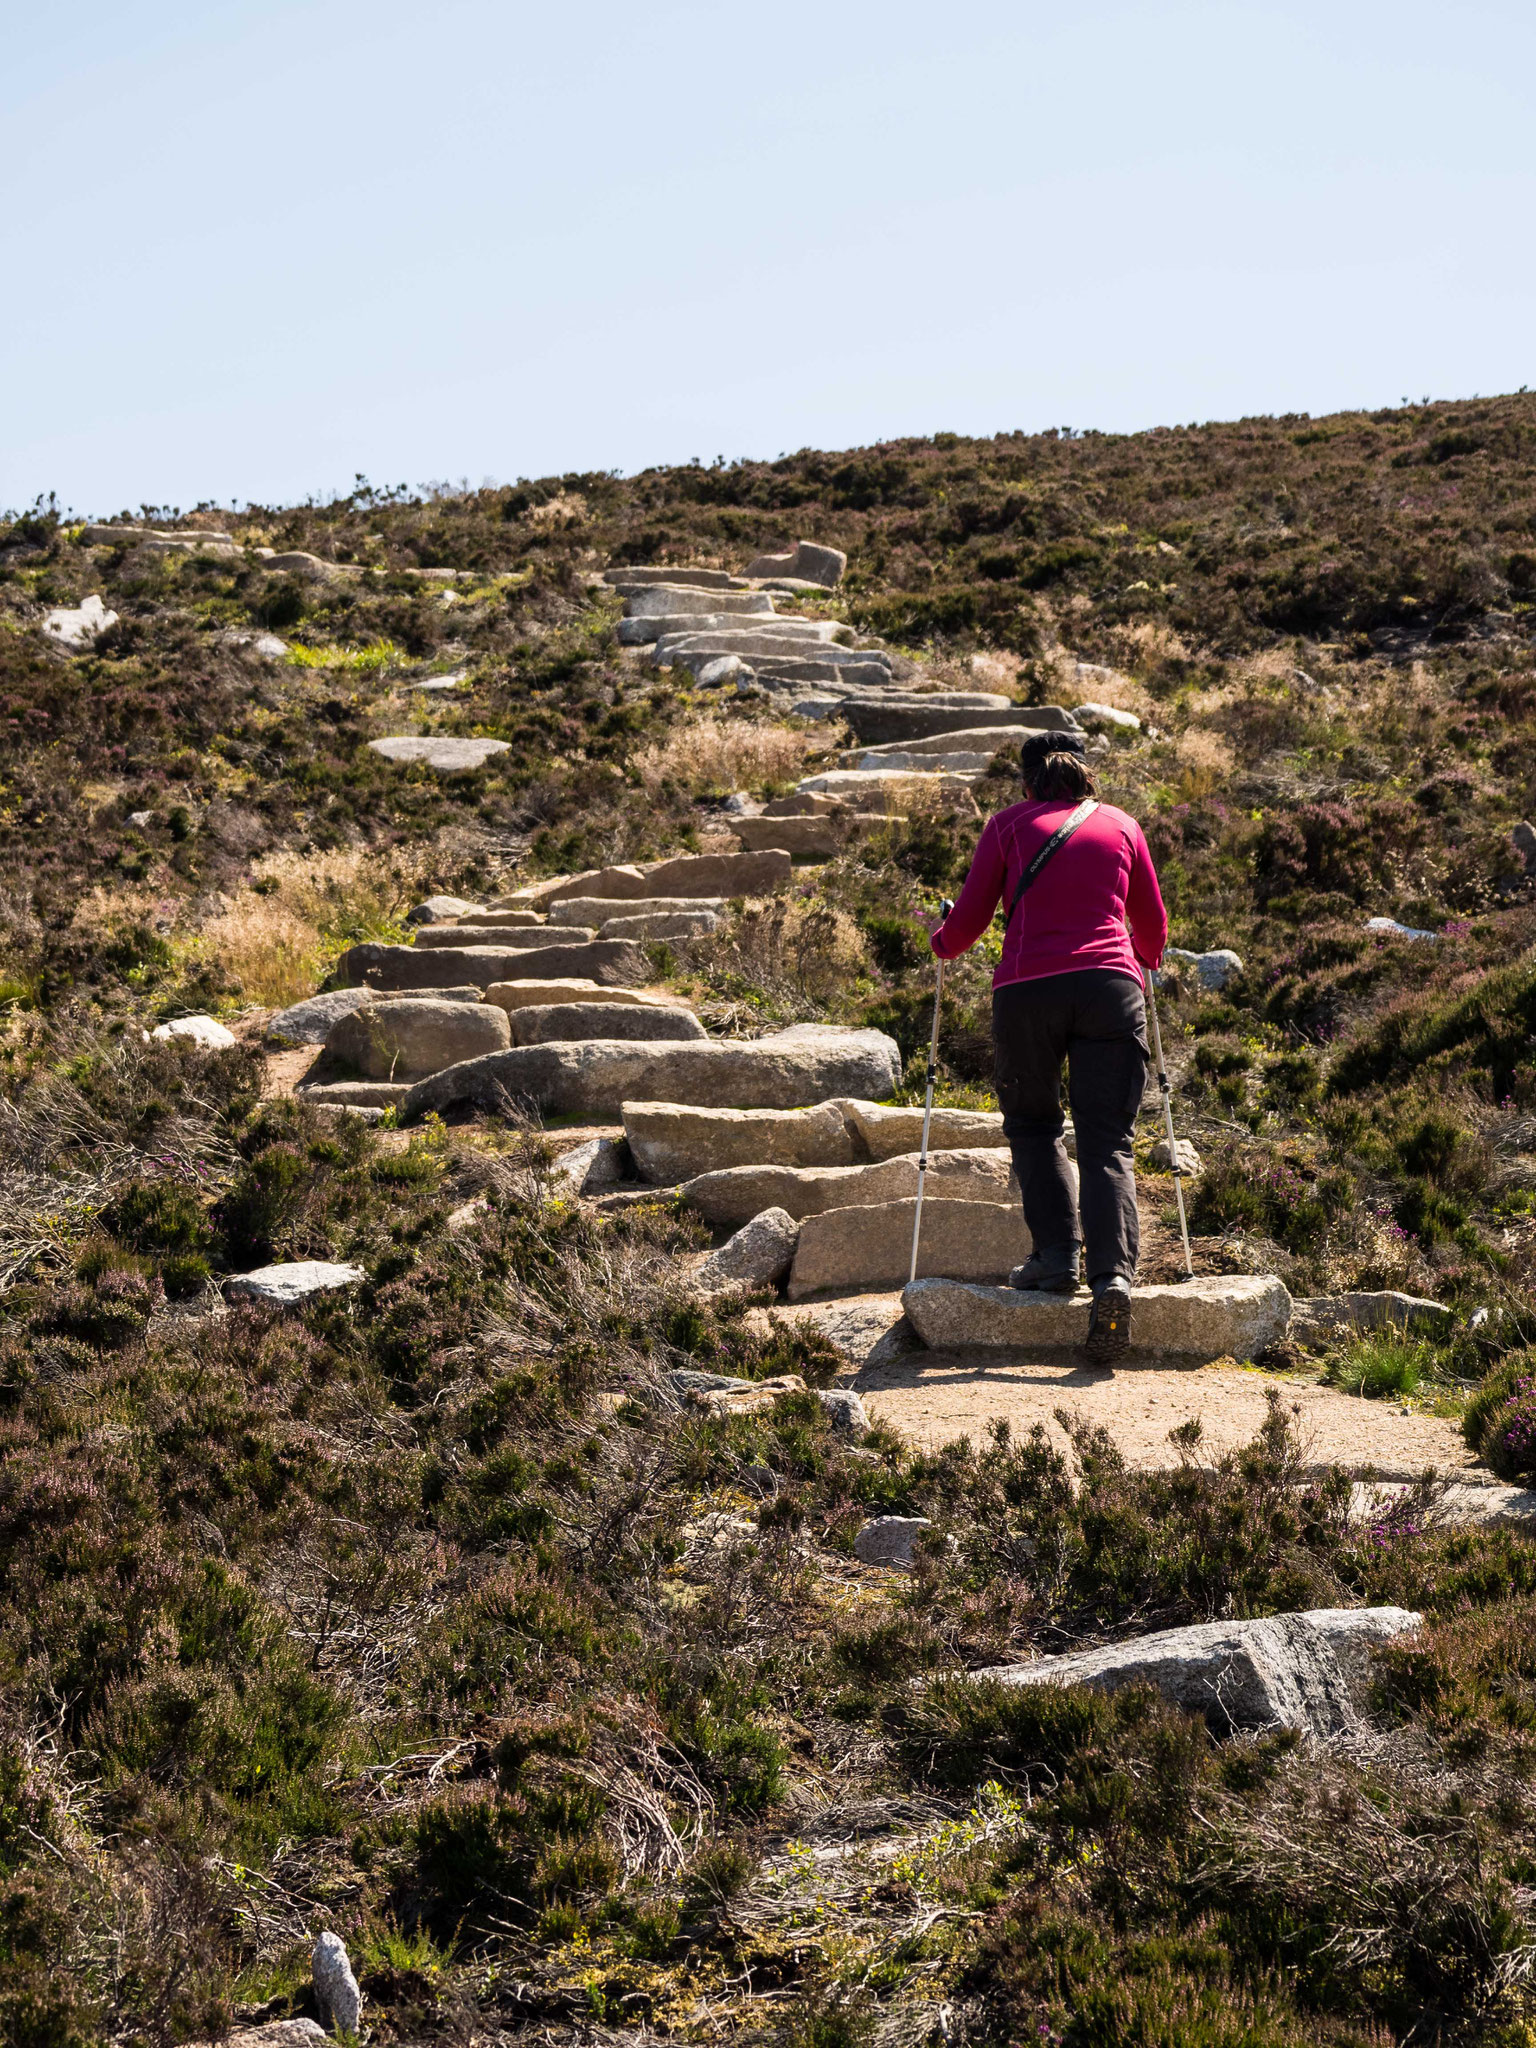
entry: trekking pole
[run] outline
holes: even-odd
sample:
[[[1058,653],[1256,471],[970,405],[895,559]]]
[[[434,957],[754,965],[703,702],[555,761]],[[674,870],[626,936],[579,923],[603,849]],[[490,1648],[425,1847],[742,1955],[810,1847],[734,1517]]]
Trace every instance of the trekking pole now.
[[[921,1220],[926,1174],[928,1166],[928,1148],[935,1083],[943,978],[945,961],[940,956],[937,960],[936,983],[930,1045],[926,1074],[924,1111],[918,1168],[917,1192],[909,1276],[909,1285],[917,1278]],[[953,909],[953,902],[941,898],[941,917],[947,917]]]
[[[1150,970],[1143,968],[1143,975],[1153,1042],[1157,1079],[1162,1099],[1164,1119],[1176,1192],[1179,1220],[1187,1278],[1194,1278],[1182,1184],[1183,1170],[1180,1163],[1171,1110],[1171,1091],[1163,1054],[1155,994]]]

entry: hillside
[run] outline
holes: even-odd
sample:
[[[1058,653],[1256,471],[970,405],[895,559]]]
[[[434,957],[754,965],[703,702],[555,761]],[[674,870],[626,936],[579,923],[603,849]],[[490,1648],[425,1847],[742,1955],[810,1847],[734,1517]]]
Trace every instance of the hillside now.
[[[96,524],[40,504],[0,523],[0,999],[4,999],[0,1372],[0,2044],[179,2043],[310,2016],[313,1936],[345,1939],[373,2041],[733,2039],[804,2044],[1527,2042],[1536,2023],[1536,1524],[1467,1511],[1536,1474],[1536,662],[1536,395],[1107,435],[961,437],[471,491],[372,488],[304,507],[145,507]],[[662,1102],[794,1113],[843,1104],[805,1172],[861,1172],[899,1231],[934,985],[920,915],[962,882],[981,818],[1016,799],[1018,731],[1078,707],[1102,793],[1144,821],[1181,950],[1239,956],[1225,980],[1174,961],[1160,994],[1180,1131],[1202,1156],[1189,1213],[1200,1285],[1273,1274],[1299,1303],[1394,1291],[1425,1303],[1411,1329],[1298,1318],[1272,1343],[1103,1386],[1063,1368],[1028,1395],[970,1360],[922,1380],[866,1205],[839,1285],[815,1284],[809,1193],[799,1214],[637,1165],[641,1118],[578,1077],[569,1042],[724,1080]],[[1336,1738],[1189,1713],[1153,1688],[1015,1687],[966,1674],[1181,1627],[1372,1607],[1412,1609],[1425,1626],[1377,1653]],[[990,1077],[990,939],[946,980],[939,1065],[956,1240],[1003,1229]],[[446,961],[432,1031],[548,1081],[453,1089],[433,1061],[273,1039],[273,1013],[374,976],[370,1000],[429,982],[434,945]],[[709,633],[641,641],[636,594],[666,568],[698,614],[766,635],[756,678],[709,680]],[[1148,1283],[1180,1276],[1173,1179],[1153,1164],[1150,1105],[1138,1144]],[[701,1255],[771,1208],[791,1231],[780,1266],[711,1292]],[[223,1290],[232,1277],[299,1260],[351,1270],[295,1309]],[[848,557],[837,583],[743,573],[803,536]],[[853,1546],[873,1516],[923,1518],[910,1569],[882,1570]],[[375,750],[379,738],[498,743],[453,772]],[[608,1021],[583,1037],[552,1014],[589,1001]],[[867,1395],[875,1424],[849,1429],[836,1387]],[[548,945],[547,994],[514,989]],[[152,1036],[194,1014],[224,1033]]]

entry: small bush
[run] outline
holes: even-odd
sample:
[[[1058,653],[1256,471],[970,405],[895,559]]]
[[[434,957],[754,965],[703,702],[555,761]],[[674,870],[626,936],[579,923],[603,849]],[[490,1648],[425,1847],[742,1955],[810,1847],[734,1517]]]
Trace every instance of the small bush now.
[[[1335,1364],[1332,1375],[1337,1384],[1368,1399],[1414,1393],[1434,1364],[1434,1348],[1422,1341],[1416,1341],[1390,1334],[1371,1335],[1349,1349],[1344,1358]]]
[[[1510,1483],[1527,1483],[1536,1478],[1536,1353],[1527,1350],[1512,1355],[1489,1374],[1468,1404],[1463,1419],[1463,1433],[1470,1447],[1503,1479]]]

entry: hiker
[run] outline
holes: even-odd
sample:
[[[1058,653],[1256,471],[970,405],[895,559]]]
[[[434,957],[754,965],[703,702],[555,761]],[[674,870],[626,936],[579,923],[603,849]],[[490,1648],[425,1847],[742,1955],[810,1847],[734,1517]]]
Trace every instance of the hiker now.
[[[1149,849],[1134,817],[1098,801],[1081,734],[1055,732],[1033,735],[1021,749],[1026,798],[987,820],[960,897],[945,919],[927,919],[934,953],[954,960],[981,939],[1000,903],[1008,913],[992,1001],[995,1086],[1034,1251],[1010,1276],[1014,1288],[1070,1294],[1078,1288],[1084,1252],[1093,1301],[1086,1349],[1091,1362],[1107,1364],[1125,1355],[1130,1343],[1130,1292],[1140,1248],[1132,1140],[1149,1058],[1141,971],[1160,963],[1169,927]],[[1061,1068],[1065,1056],[1081,1193],[1075,1203],[1062,1135]]]

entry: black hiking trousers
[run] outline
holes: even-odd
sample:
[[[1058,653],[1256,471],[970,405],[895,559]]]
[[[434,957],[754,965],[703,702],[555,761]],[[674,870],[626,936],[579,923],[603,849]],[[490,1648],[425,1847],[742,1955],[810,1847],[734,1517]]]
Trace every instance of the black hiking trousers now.
[[[1131,1140],[1149,1064],[1143,989],[1125,973],[1099,967],[1007,984],[993,992],[994,1077],[1005,1132],[1022,1195],[1024,1216],[1037,1252],[1083,1244],[1088,1283],[1134,1278],[1140,1244]],[[1067,1060],[1069,1100],[1077,1144],[1079,1195],[1075,1202],[1065,1146],[1061,1083],[1062,1059]]]

